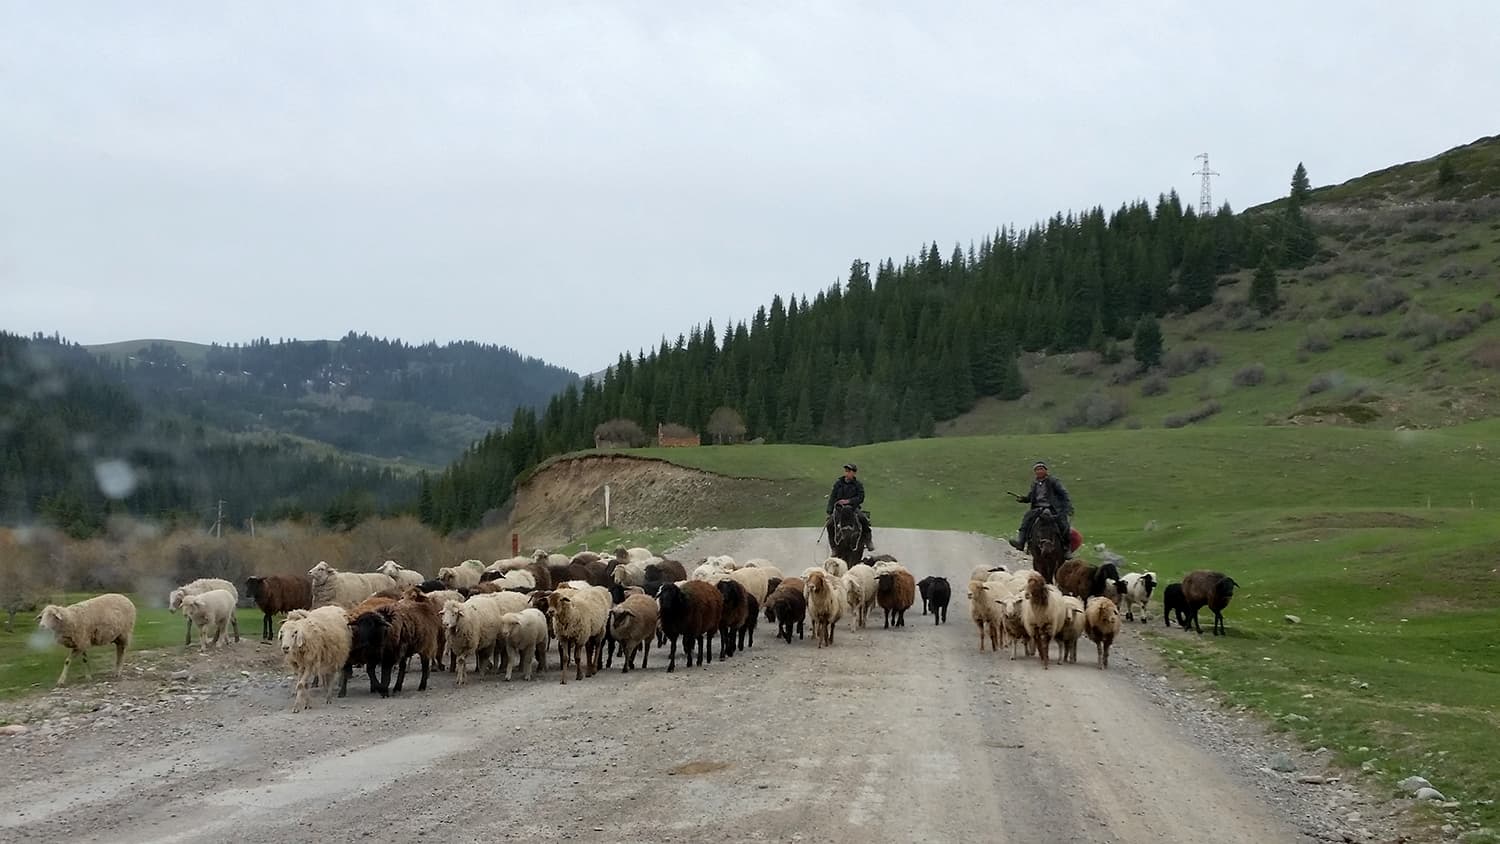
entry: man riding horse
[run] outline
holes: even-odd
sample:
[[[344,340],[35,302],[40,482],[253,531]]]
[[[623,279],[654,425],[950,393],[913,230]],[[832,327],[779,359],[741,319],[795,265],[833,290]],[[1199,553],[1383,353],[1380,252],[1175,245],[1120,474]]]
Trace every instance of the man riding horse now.
[[[1052,511],[1063,548],[1067,550],[1067,555],[1071,557],[1069,517],[1074,513],[1069,494],[1059,479],[1051,476],[1046,463],[1038,460],[1033,466],[1034,479],[1028,494],[1015,496],[1016,502],[1031,505],[1021,522],[1017,537],[1010,541],[1014,548],[1024,551],[1037,518],[1045,511]]]
[[[851,462],[843,465],[844,474],[835,481],[828,500],[826,511],[828,515],[827,529],[831,548],[836,546],[833,515],[835,506],[852,506],[860,519],[863,549],[874,551],[869,516],[861,509],[865,498],[865,491],[861,482],[856,478],[857,466]]]

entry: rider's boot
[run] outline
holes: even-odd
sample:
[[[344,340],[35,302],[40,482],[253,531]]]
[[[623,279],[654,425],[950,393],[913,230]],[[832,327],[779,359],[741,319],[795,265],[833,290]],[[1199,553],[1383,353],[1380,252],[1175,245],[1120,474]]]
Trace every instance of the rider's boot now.
[[[1019,533],[1016,536],[1007,538],[1007,540],[1014,549],[1024,551],[1024,542]]]
[[[863,532],[862,537],[865,549],[868,551],[874,551],[875,547],[873,544],[872,534],[870,529],[866,527]]]

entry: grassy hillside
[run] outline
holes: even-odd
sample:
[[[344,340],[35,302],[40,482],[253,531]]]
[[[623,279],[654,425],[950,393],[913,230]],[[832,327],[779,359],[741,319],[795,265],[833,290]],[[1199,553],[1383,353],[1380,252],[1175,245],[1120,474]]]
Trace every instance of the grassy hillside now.
[[[1436,185],[1437,157],[1383,170],[1338,186],[1315,190],[1308,211],[1320,235],[1321,258],[1306,269],[1279,273],[1282,308],[1265,318],[1247,306],[1250,271],[1223,277],[1214,304],[1195,314],[1164,319],[1165,359],[1155,375],[1135,375],[1127,343],[1123,362],[1110,364],[1094,353],[1026,357],[1021,364],[1030,392],[1018,401],[983,400],[973,411],[938,427],[938,434],[1040,433],[1083,428],[1157,428],[1172,424],[1231,426],[1271,424],[1331,424],[1388,429],[1459,424],[1500,414],[1500,324],[1494,321],[1500,301],[1500,138],[1488,138],[1447,153],[1456,163],[1452,185]]]
[[[84,347],[96,355],[111,361],[123,363],[129,362],[140,349],[154,345],[160,345],[171,349],[183,360],[194,366],[203,366],[210,348],[208,345],[183,341],[147,338],[138,340],[130,340],[104,344],[88,345]]]
[[[793,446],[749,446],[631,451],[725,474],[780,479],[791,496],[770,496],[723,513],[718,525],[819,525],[828,487],[846,459],[859,462],[876,525],[966,530],[1002,535],[1013,531],[1022,512],[1002,492],[1024,487],[1032,459],[1049,459],[1076,499],[1078,525],[1090,543],[1103,542],[1170,582],[1193,568],[1230,572],[1243,587],[1227,615],[1231,635],[1218,640],[1140,624],[1129,635],[1145,635],[1182,668],[1221,687],[1230,705],[1250,707],[1356,770],[1368,761],[1378,782],[1392,783],[1414,772],[1430,777],[1473,823],[1497,826],[1500,811],[1479,801],[1500,798],[1500,723],[1492,702],[1500,697],[1500,643],[1478,631],[1498,629],[1500,477],[1490,450],[1500,433],[1500,419],[1428,431],[1353,430],[1324,427],[1215,427],[1023,436],[951,437],[841,449]]]

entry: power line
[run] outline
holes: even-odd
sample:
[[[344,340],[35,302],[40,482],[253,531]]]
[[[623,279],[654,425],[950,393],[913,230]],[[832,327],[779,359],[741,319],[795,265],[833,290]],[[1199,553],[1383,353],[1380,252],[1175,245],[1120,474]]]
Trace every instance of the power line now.
[[[1192,174],[1202,176],[1200,192],[1199,209],[1199,217],[1206,217],[1214,213],[1211,191],[1211,176],[1222,175],[1210,169],[1208,152],[1193,157],[1197,159],[1202,159],[1202,168]]]

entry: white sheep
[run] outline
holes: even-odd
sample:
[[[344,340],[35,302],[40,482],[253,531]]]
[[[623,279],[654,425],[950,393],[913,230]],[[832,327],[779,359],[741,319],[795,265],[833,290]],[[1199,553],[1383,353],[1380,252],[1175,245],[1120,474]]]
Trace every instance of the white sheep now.
[[[844,613],[845,601],[841,579],[818,567],[813,567],[804,574],[804,594],[808,607],[808,614],[812,619],[817,647],[831,646],[836,626]]]
[[[627,560],[616,566],[611,574],[614,582],[621,587],[642,586],[646,583],[648,566],[660,564],[663,559],[656,557],[651,557],[643,560]]]
[[[739,583],[750,594],[754,596],[758,604],[764,604],[769,592],[769,582],[772,578],[781,579],[783,576],[779,568],[771,565],[767,562],[764,566],[746,566],[729,573],[728,577]]]
[[[1098,667],[1102,670],[1107,668],[1110,649],[1121,628],[1120,614],[1113,602],[1103,597],[1093,597],[1086,603],[1084,632],[1087,637],[1096,644]]]
[[[1028,637],[1034,644],[1045,669],[1049,668],[1051,640],[1062,631],[1067,619],[1067,609],[1061,592],[1055,585],[1047,584],[1041,574],[1032,571],[1028,576],[1025,599],[1021,604],[1022,623]]]
[[[467,684],[469,656],[476,656],[476,670],[481,669],[489,657],[500,634],[500,620],[505,614],[500,603],[488,599],[488,595],[472,597],[466,601],[448,600],[442,605],[441,624],[445,632],[446,647],[455,656],[456,683],[459,687]]]
[[[979,631],[979,650],[983,652],[987,636],[990,642],[992,651],[997,652],[1005,643],[1005,632],[1002,605],[1003,596],[999,588],[985,582],[971,581],[968,585],[971,616]]]
[[[848,566],[846,562],[840,558],[831,556],[826,558],[822,565],[823,569],[836,578],[842,578],[848,571]]]
[[[126,596],[115,593],[108,593],[67,606],[47,605],[38,616],[38,627],[50,630],[59,644],[70,649],[56,685],[62,686],[65,682],[74,655],[82,657],[87,675],[91,680],[92,674],[87,655],[88,647],[114,643],[116,654],[114,676],[120,676],[125,651],[131,643],[136,617],[136,607]]]
[[[1126,574],[1121,578],[1126,585],[1126,590],[1122,598],[1125,609],[1125,620],[1134,620],[1134,608],[1139,605],[1141,612],[1141,621],[1145,622],[1148,618],[1148,606],[1151,596],[1157,585],[1157,579],[1154,572],[1134,572]]]
[[[504,679],[510,682],[515,666],[520,663],[524,680],[532,681],[535,671],[545,671],[546,655],[549,634],[545,615],[538,608],[528,608],[516,613],[507,613],[501,617],[499,639],[505,648],[507,666]]]
[[[1034,646],[1025,628],[1022,613],[1022,606],[1025,601],[1025,593],[1018,593],[998,600],[1002,615],[1004,635],[1010,639],[1011,653],[1010,660],[1016,660],[1016,645],[1023,645],[1026,657],[1033,656]]]
[[[1077,658],[1076,653],[1078,639],[1084,634],[1085,622],[1085,604],[1080,598],[1073,596],[1064,596],[1063,601],[1066,613],[1064,623],[1056,637],[1060,651],[1060,661],[1066,663],[1070,662],[1076,664]]]
[[[321,561],[308,572],[312,587],[312,604],[314,608],[330,605],[350,609],[375,593],[395,589],[395,581],[388,576],[378,573],[361,573],[339,572],[325,561]]]
[[[522,556],[518,556],[497,560],[485,568],[485,572],[506,572],[525,567],[529,565],[533,562],[533,558]]]
[[[847,583],[851,578],[858,582],[859,587],[857,592],[853,589],[847,590],[850,608],[855,617],[856,627],[864,627],[870,608],[876,604],[878,583],[875,569],[868,565],[858,565],[850,568],[844,577]],[[855,600],[856,593],[859,599]]]
[[[300,711],[308,706],[308,689],[315,678],[326,690],[325,703],[332,703],[338,684],[333,680],[347,663],[352,645],[352,635],[344,610],[337,606],[327,606],[312,610],[291,610],[280,630],[280,644],[286,663],[295,676],[295,691],[292,713]]]
[[[207,651],[211,636],[213,646],[218,647],[223,644],[236,612],[236,596],[232,592],[222,589],[214,589],[200,594],[184,596],[181,602],[181,608],[184,614],[199,630],[201,651]]]
[[[462,565],[440,568],[437,573],[437,579],[442,582],[447,589],[471,589],[477,586],[481,580],[482,572],[475,570],[472,566]]]
[[[560,682],[566,685],[566,668],[570,655],[575,664],[577,681],[585,677],[584,661],[588,660],[587,675],[593,677],[602,661],[602,648],[612,602],[610,591],[603,587],[591,586],[586,588],[557,590],[548,596],[549,607],[553,620],[553,629],[559,645],[561,675]]]
[[[853,618],[855,628],[865,627],[865,620],[861,610],[865,605],[865,595],[863,583],[851,573],[847,573],[840,579],[846,604]]]
[[[398,587],[405,586],[419,586],[428,579],[420,572],[406,568],[392,560],[388,560],[375,571],[391,578]]]
[[[536,580],[534,575],[531,571],[523,569],[514,569],[506,572],[498,578],[493,578],[491,582],[498,584],[501,590],[520,590],[531,591],[536,589]]]
[[[218,589],[226,590],[235,596],[236,604],[238,600],[238,592],[234,584],[227,580],[215,578],[199,578],[169,592],[168,609],[174,613],[180,609],[183,598],[189,595],[195,595]],[[190,645],[193,625],[188,619],[184,646]],[[234,641],[238,642],[240,638],[236,618],[231,621]]]
[[[566,555],[553,553],[551,554],[541,549],[537,549],[533,555],[533,561],[549,567],[566,567],[571,563],[572,559]]]

